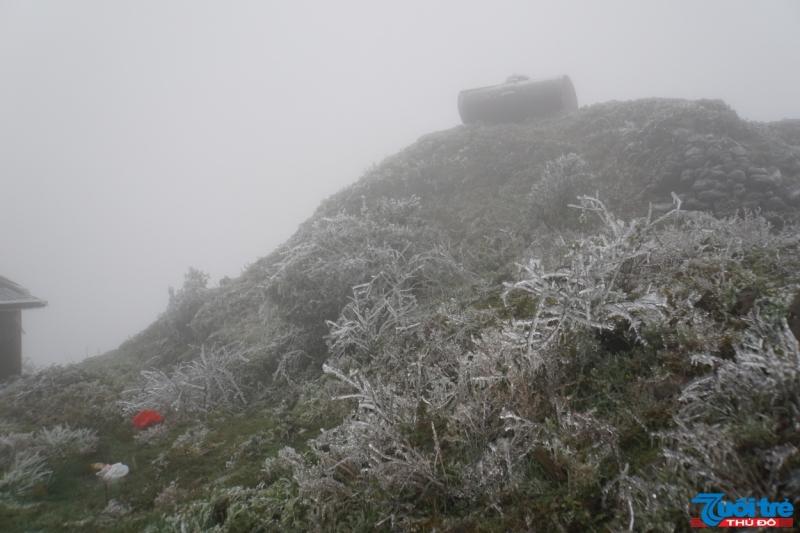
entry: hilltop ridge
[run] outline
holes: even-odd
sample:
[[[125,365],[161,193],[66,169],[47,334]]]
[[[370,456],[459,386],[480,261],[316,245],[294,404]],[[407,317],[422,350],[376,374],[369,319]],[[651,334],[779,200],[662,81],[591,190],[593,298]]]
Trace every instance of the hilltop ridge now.
[[[718,218],[757,211],[776,227],[796,221],[800,204],[800,120],[785,120],[769,124],[746,122],[721,101],[692,101],[657,98],[626,102],[612,102],[585,107],[570,115],[565,113],[517,124],[491,125],[464,125],[422,136],[417,142],[366,171],[358,181],[326,199],[285,245],[246,268],[242,276],[203,293],[203,302],[182,310],[180,320],[187,328],[197,316],[192,335],[193,342],[203,342],[239,318],[247,323],[264,303],[260,288],[282,253],[306,239],[317,221],[344,212],[354,214],[385,199],[419,198],[418,220],[443,233],[451,244],[471,247],[490,262],[477,268],[508,270],[540,232],[576,228],[567,207],[580,194],[596,194],[620,217],[644,216],[652,202],[659,213],[671,208],[673,191],[683,200],[682,209],[710,211]],[[580,159],[580,169],[572,168],[561,190],[543,192],[556,204],[540,205],[534,196],[549,163],[573,153]],[[136,351],[148,351],[148,357],[175,363],[175,357],[155,355],[172,345],[161,338],[162,348],[136,348],[168,319],[165,314],[142,335],[120,347],[120,356],[141,361]],[[218,314],[214,306],[224,306],[225,325],[205,323],[201,328],[202,317]],[[501,245],[516,247],[491,261],[492,243],[509,240]]]

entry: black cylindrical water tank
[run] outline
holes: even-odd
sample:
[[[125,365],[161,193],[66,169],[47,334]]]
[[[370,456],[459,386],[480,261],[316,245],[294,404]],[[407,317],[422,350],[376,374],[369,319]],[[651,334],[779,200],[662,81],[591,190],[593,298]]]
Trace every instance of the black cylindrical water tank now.
[[[488,123],[501,123],[520,122],[526,119],[559,111],[573,111],[578,109],[577,98],[573,84],[567,75],[539,80],[531,80],[525,76],[516,75],[507,79],[505,83],[493,86],[460,91],[458,99],[458,108],[463,123],[468,124],[480,121]]]

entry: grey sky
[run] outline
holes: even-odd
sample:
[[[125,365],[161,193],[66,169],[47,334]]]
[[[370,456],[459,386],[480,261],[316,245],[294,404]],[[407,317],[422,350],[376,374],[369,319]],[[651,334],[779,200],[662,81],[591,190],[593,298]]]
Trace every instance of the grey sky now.
[[[51,303],[48,308],[24,312],[24,354],[38,364],[64,363],[109,350],[153,321],[167,306],[167,286],[180,286],[189,265],[210,273],[213,282],[264,255],[288,237],[325,197],[357,179],[365,168],[409,144],[422,135],[459,124],[456,100],[458,90],[498,83],[514,72],[537,78],[569,73],[575,85],[580,105],[645,97],[722,98],[746,119],[768,121],[800,116],[800,1],[596,2],[429,2],[145,2],[0,2],[0,272]]]

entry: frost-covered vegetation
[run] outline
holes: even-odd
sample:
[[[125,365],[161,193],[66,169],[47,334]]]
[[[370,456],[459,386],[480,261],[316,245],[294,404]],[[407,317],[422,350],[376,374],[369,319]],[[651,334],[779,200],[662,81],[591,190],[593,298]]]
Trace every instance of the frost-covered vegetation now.
[[[169,374],[160,370],[143,370],[142,375],[146,382],[141,389],[126,390],[123,394],[134,396],[132,400],[122,401],[123,412],[128,415],[132,415],[144,409],[157,410],[171,413],[180,417],[198,413],[206,413],[216,409],[237,410],[246,406],[247,400],[240,386],[242,378],[240,367],[248,360],[237,350],[222,349],[206,353],[205,347],[201,346],[198,358],[192,362],[181,364]]]
[[[12,432],[0,435],[0,502],[13,505],[15,496],[24,495],[45,482],[53,472],[47,468],[48,459],[59,459],[70,456],[80,457],[89,455],[95,451],[99,440],[96,431],[83,428],[77,429],[59,425],[52,428],[43,427],[37,434]]]
[[[800,503],[800,354],[793,324],[800,321],[800,236],[790,204],[766,201],[765,210],[734,209],[732,216],[684,209],[693,196],[679,186],[686,167],[702,162],[720,184],[724,164],[735,177],[746,160],[765,167],[779,164],[787,200],[798,181],[792,157],[798,150],[784,131],[743,123],[720,103],[646,102],[599,106],[525,125],[463,127],[431,136],[369,171],[361,181],[330,199],[284,246],[248,267],[240,277],[209,288],[207,275],[192,268],[159,320],[114,353],[70,367],[45,369],[0,387],[0,519],[14,531],[34,527],[56,531],[551,531],[688,531],[692,497],[703,491]],[[124,483],[108,494],[89,468],[89,462],[124,462],[132,468]],[[166,423],[142,430],[132,428],[129,417],[141,409],[159,409]],[[719,206],[734,206],[733,184]],[[747,187],[763,182],[760,166]]]

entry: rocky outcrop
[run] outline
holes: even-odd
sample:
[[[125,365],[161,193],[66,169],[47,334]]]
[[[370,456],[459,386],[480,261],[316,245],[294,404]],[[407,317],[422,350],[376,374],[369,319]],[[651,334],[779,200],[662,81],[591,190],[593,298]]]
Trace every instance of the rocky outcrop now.
[[[356,213],[364,203],[383,197],[419,197],[427,218],[448,230],[456,239],[473,236],[483,240],[500,226],[523,235],[541,222],[531,214],[531,196],[547,172],[548,163],[574,152],[586,163],[585,174],[594,178],[580,194],[599,192],[601,198],[622,216],[642,216],[652,203],[656,212],[672,209],[674,191],[683,201],[682,209],[710,211],[721,218],[756,210],[778,227],[797,218],[800,205],[800,121],[784,121],[766,124],[742,120],[727,104],[717,100],[692,101],[654,98],[623,102],[611,102],[582,107],[575,112],[530,119],[520,124],[469,124],[426,135],[412,145],[366,172],[362,179],[323,202],[315,216],[330,216],[343,208]]]
[[[796,155],[800,147],[774,146],[768,154],[759,153],[746,143],[736,141],[726,136],[684,134],[686,150],[679,168],[680,174],[672,181],[684,203],[686,209],[711,211],[720,216],[728,216],[749,211],[761,210],[765,217],[775,222],[792,213],[800,204],[800,161]],[[783,144],[777,140],[773,140],[774,144]],[[770,165],[765,167],[765,160]]]

